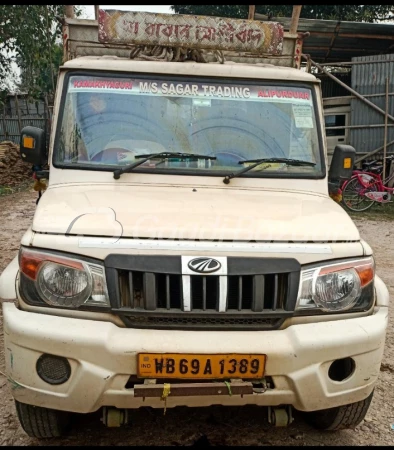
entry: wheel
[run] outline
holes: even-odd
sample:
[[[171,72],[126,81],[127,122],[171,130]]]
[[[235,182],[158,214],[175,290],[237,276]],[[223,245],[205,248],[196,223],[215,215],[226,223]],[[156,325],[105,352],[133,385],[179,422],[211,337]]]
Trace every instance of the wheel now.
[[[126,153],[130,153],[134,155],[135,155],[135,151],[134,151],[127,149],[122,148],[118,147],[120,148],[108,148],[101,151],[96,154],[91,160],[91,161],[108,163],[118,163],[120,158],[121,158],[120,155]]]
[[[67,412],[50,409],[42,407],[25,404],[15,400],[16,409],[19,421],[23,429],[30,437],[41,438],[49,438],[62,436],[68,431],[71,421],[71,414]]]
[[[342,192],[342,202],[347,209],[354,212],[360,212],[365,211],[371,207],[375,202],[374,200],[371,200],[361,193],[362,191],[366,192],[371,191],[377,191],[377,187],[374,185],[369,188],[365,188],[359,181],[357,177],[354,177],[347,183]]]
[[[103,412],[103,423],[108,427],[119,427],[128,423],[128,415],[127,410],[125,410],[114,408],[108,408],[104,407]]]
[[[271,422],[274,426],[279,427],[285,427],[290,424],[289,423],[289,417],[287,412],[286,409],[282,408],[275,408],[277,409],[272,409],[271,414]]]
[[[369,408],[373,395],[373,391],[366,399],[358,402],[338,407],[312,412],[305,413],[306,421],[315,428],[322,430],[328,430],[335,431],[348,428],[355,428],[364,418]]]

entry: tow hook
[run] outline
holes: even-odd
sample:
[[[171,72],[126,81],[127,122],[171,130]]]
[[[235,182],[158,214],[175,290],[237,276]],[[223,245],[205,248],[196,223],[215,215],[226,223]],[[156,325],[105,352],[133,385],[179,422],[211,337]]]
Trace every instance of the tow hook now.
[[[268,406],[268,422],[272,425],[276,427],[285,427],[291,424],[294,420],[292,413],[292,409],[291,404],[283,407],[274,407]]]
[[[103,415],[101,420],[105,426],[110,427],[120,427],[129,423],[128,409],[119,409],[111,407],[103,407]]]

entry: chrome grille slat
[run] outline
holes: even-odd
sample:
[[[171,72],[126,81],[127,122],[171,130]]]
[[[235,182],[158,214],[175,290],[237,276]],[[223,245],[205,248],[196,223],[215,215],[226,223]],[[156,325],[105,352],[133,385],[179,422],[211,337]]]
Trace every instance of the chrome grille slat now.
[[[219,276],[219,312],[226,312],[227,308],[227,302],[228,282],[228,277],[226,276]]]
[[[203,311],[206,311],[206,306],[207,288],[207,281],[206,276],[204,276],[202,277],[203,287],[203,303],[202,307]]]
[[[191,276],[189,275],[182,275],[182,282],[183,302],[183,311],[186,312],[190,312],[191,310]]]
[[[242,276],[239,276],[238,279],[238,311],[241,311],[242,309],[242,292],[243,287],[242,282],[243,284],[243,280]]]

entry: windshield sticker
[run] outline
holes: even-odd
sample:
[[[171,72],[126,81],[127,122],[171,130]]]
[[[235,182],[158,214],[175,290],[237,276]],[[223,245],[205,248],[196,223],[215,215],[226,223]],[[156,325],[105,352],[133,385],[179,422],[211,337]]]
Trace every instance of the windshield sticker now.
[[[311,107],[308,105],[292,105],[296,128],[313,128],[312,111]]]
[[[103,81],[93,80],[73,80],[72,84],[73,88],[87,88],[110,89],[132,89],[132,82],[121,81],[117,80],[107,80]]]
[[[218,83],[169,82],[165,81],[148,81],[140,79],[102,80],[104,79],[89,79],[74,77],[70,78],[69,92],[108,92],[158,96],[166,96],[187,97],[197,99],[234,99],[291,103],[297,103],[307,105],[312,103],[311,92],[307,89],[298,88],[294,89],[274,87],[248,86],[242,85],[222,85]],[[294,113],[300,120],[300,127],[313,127],[308,125],[313,113],[302,113],[300,109],[300,113]],[[202,103],[201,106],[208,106],[208,103]]]
[[[193,106],[200,107],[211,107],[211,100],[209,99],[200,99],[196,98],[198,99],[193,99]]]
[[[258,97],[281,98],[288,98],[293,99],[291,98],[309,100],[310,96],[310,92],[306,91],[279,90],[267,89],[266,89],[264,90],[260,90],[258,93]]]

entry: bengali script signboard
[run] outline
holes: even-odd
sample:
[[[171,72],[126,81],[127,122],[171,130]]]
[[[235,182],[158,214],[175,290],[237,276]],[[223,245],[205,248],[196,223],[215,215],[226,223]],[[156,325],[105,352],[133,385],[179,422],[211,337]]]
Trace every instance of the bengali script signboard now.
[[[132,12],[113,10],[100,10],[98,22],[99,30],[99,43],[121,44],[177,46],[202,49],[253,52],[259,54],[281,55],[283,46],[283,28],[278,22],[262,22],[258,21],[215,17],[171,14],[161,14],[142,12]]]

